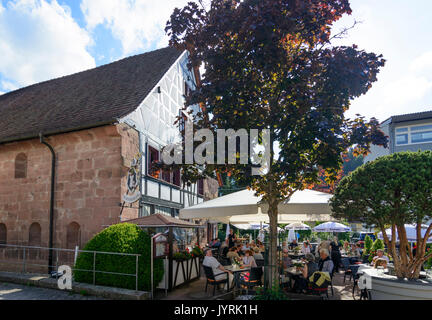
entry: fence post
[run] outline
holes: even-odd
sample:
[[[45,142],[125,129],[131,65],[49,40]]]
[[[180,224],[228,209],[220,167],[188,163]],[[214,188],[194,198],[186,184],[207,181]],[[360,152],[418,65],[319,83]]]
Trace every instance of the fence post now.
[[[58,250],[55,250],[56,254],[56,271],[55,269],[56,273],[55,271],[56,277],[57,280],[58,278],[58,258],[59,254]]]
[[[24,246],[23,251],[23,273],[27,272],[26,271],[26,249]]]
[[[96,251],[94,251],[93,264],[93,285],[95,285],[95,269],[96,255]]]
[[[138,291],[138,254],[136,257],[136,276],[135,274],[136,278],[136,291]]]

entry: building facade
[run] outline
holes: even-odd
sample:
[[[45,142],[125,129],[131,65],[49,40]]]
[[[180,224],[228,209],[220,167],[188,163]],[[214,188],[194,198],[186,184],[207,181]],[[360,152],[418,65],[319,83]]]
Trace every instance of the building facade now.
[[[389,143],[388,148],[372,145],[370,154],[366,156],[364,161],[367,162],[372,161],[381,156],[387,155],[398,152],[405,151],[432,150],[432,111],[424,112],[393,116],[382,122],[380,125],[381,130],[389,137]]]
[[[125,59],[97,68],[23,88],[0,96],[0,194],[0,243],[48,247],[51,231],[54,247],[67,248],[81,247],[105,226],[156,213],[177,216],[180,209],[217,196],[218,183],[212,180],[205,180],[189,187],[182,186],[180,172],[162,172],[155,174],[151,169],[154,161],[160,159],[160,152],[163,147],[179,138],[179,131],[174,122],[184,104],[184,90],[194,90],[197,75],[186,68],[187,53],[171,48],[166,48]],[[54,222],[50,224],[50,211],[53,199]],[[54,194],[51,193],[51,179],[54,175]],[[54,153],[55,167],[51,166],[53,157],[50,146]],[[208,225],[208,231],[215,230],[214,226]]]

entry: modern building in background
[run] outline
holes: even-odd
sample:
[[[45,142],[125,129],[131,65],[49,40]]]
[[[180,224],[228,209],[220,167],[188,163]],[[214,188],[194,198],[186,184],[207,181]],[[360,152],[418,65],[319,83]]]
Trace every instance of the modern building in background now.
[[[161,148],[180,139],[179,129],[174,123],[184,105],[184,93],[194,89],[199,74],[187,68],[187,53],[171,48],[165,48],[125,59],[93,69],[26,87],[0,96],[0,243],[40,246],[48,246],[51,232],[53,239],[53,246],[61,248],[73,248],[77,245],[81,247],[104,226],[157,213],[177,217],[180,208],[187,207],[217,196],[219,184],[213,180],[205,180],[188,187],[182,185],[179,171],[153,172],[152,167],[160,158]],[[213,233],[217,226],[209,225],[207,231]],[[54,175],[53,194],[51,194],[51,179]],[[49,219],[52,210],[54,220]]]
[[[372,145],[370,154],[366,156],[364,162],[372,161],[381,156],[403,151],[432,150],[432,111],[393,116],[382,122],[380,126],[381,130],[389,137],[389,143],[388,148]]]

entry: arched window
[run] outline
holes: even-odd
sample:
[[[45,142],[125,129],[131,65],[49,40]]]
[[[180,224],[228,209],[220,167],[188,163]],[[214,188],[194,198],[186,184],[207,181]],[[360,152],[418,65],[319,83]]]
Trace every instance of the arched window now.
[[[76,246],[80,246],[80,240],[81,236],[80,229],[80,225],[75,222],[71,222],[67,227],[67,232],[66,247],[69,249],[74,249],[75,247]]]
[[[36,223],[32,223],[29,229],[29,245],[32,246],[40,246],[41,244],[41,227],[39,223],[35,222]]]
[[[0,245],[3,244],[7,244],[7,229],[5,224],[1,223],[0,224]]]
[[[27,158],[26,154],[22,153],[21,153],[17,155],[15,159],[15,178],[17,179],[26,178],[27,176]]]

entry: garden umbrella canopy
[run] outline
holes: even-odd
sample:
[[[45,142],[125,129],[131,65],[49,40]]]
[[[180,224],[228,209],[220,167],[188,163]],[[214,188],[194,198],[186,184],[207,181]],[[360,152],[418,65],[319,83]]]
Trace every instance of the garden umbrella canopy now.
[[[268,210],[268,205],[261,202],[261,197],[255,196],[255,191],[246,189],[238,192],[233,193],[180,210],[180,219],[198,219],[209,218],[224,223],[242,224],[251,223],[269,222],[269,218],[266,213]],[[278,219],[278,223],[287,223],[303,221],[329,221],[331,210],[328,202],[333,195],[311,190],[296,191],[291,198],[279,204],[278,209],[279,214]]]
[[[297,239],[295,233],[293,229],[290,229],[288,233],[288,242],[292,242],[292,241]]]
[[[285,226],[285,230],[311,230],[311,227],[303,223],[299,222],[294,222],[296,223],[290,223],[289,225]]]
[[[284,232],[285,230],[283,228],[277,227],[277,231],[280,232]],[[264,227],[264,231],[269,232],[270,228],[269,226],[265,228]]]
[[[351,230],[351,228],[347,226],[340,223],[334,222],[325,222],[313,228],[313,231],[318,232],[350,232]]]
[[[404,224],[405,228],[408,242],[415,242],[417,241],[417,237],[416,224]],[[424,237],[427,229],[429,225],[422,225],[421,236]],[[391,228],[387,229],[386,228],[386,233],[390,240],[391,240],[392,232]],[[378,235],[378,238],[382,240],[384,239],[381,231]],[[427,242],[428,243],[432,243],[432,239],[430,236]],[[396,241],[399,241],[398,235],[396,230]]]

